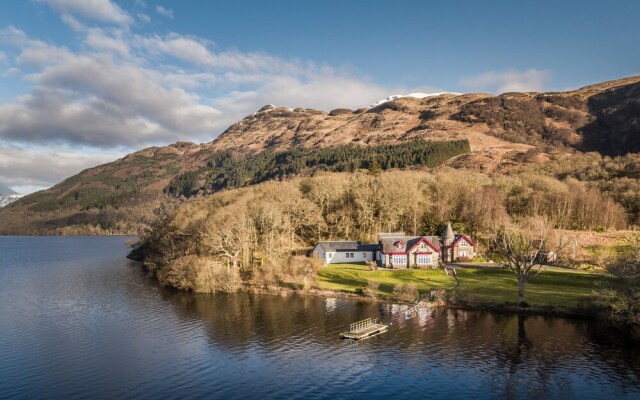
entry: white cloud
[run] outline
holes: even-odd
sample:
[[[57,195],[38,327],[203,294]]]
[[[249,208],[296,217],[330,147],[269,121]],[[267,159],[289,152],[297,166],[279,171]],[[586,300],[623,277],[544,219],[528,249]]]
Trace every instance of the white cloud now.
[[[115,152],[111,154],[89,154],[64,150],[32,150],[19,147],[0,145],[0,181],[15,188],[18,192],[25,193],[30,186],[32,189],[49,187],[58,182],[87,168],[103,163],[112,161],[123,156],[122,153]]]
[[[127,57],[129,54],[129,48],[127,43],[119,38],[108,35],[101,29],[91,29],[88,33],[85,39],[85,43],[95,50],[115,53],[123,57]]]
[[[121,8],[116,4],[109,0],[36,0],[49,5],[64,14],[70,14],[106,23],[111,23],[125,25],[132,23],[132,18]]]
[[[135,33],[134,26],[91,27],[68,13],[63,22],[75,32],[79,46],[65,47],[33,38],[15,27],[0,28],[0,45],[8,46],[5,74],[9,71],[31,88],[29,92],[0,104],[0,142],[20,147],[25,158],[34,164],[29,169],[15,157],[5,157],[8,151],[1,152],[0,177],[15,186],[51,185],[58,179],[77,172],[80,164],[71,164],[74,157],[84,166],[95,165],[109,158],[83,157],[85,149],[136,149],[148,145],[160,145],[181,140],[208,142],[233,123],[269,103],[294,107],[312,107],[328,110],[340,107],[359,108],[395,92],[408,92],[415,88],[387,88],[373,83],[351,71],[294,59],[285,59],[262,53],[227,50],[214,51],[213,42],[199,37],[170,33],[163,35]],[[83,150],[59,152],[62,165],[54,166],[54,155],[37,158],[30,149],[34,146],[81,147]],[[42,169],[59,172],[52,175]]]
[[[548,70],[530,69],[522,71],[510,69],[510,70],[498,72],[492,71],[468,77],[461,78],[459,82],[461,86],[474,90],[481,91],[487,91],[495,93],[538,91],[543,91],[547,89],[547,85],[553,74]]]
[[[143,13],[137,13],[137,16],[140,21],[147,23],[149,23],[151,20],[150,16],[147,15]]]
[[[173,10],[164,7],[160,5],[157,5],[156,8],[156,12],[160,15],[173,19],[174,18],[174,14]]]

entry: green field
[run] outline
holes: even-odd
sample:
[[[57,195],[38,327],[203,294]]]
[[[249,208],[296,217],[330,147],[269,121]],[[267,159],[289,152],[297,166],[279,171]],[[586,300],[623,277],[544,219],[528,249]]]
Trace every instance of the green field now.
[[[455,286],[454,280],[445,274],[443,270],[385,270],[369,271],[367,266],[358,264],[332,264],[321,268],[318,273],[318,279],[321,288],[339,291],[353,292],[366,286],[368,280],[379,281],[379,297],[392,297],[394,286],[398,284],[415,284],[420,292],[424,293],[434,289],[449,289]],[[606,276],[578,271],[567,271],[547,270],[527,284],[526,301],[532,306],[555,306],[573,308],[582,306],[596,299],[593,291],[597,289],[597,282],[609,279]],[[470,301],[496,304],[515,303],[517,299],[517,282],[515,276],[510,270],[493,267],[489,268],[457,268],[457,275],[461,285],[454,290]]]

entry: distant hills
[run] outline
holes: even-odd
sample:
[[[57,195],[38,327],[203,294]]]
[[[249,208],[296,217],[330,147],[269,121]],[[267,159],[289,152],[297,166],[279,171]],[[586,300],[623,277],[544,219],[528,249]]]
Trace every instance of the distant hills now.
[[[255,176],[264,176],[268,179],[284,179],[291,175],[340,170],[328,167],[323,156],[318,156],[320,148],[334,156],[353,146],[378,147],[406,144],[417,140],[429,142],[466,143],[462,153],[457,150],[435,164],[424,162],[423,156],[402,154],[403,163],[395,164],[390,161],[383,168],[433,167],[440,164],[457,169],[470,169],[487,174],[508,174],[524,165],[544,163],[574,154],[594,152],[600,156],[619,156],[640,152],[640,77],[630,77],[565,92],[485,94],[481,93],[394,97],[375,106],[355,110],[338,109],[327,112],[313,109],[266,106],[234,124],[212,142],[200,145],[182,142],[163,147],[152,147],[131,154],[117,161],[86,170],[46,190],[26,196],[0,211],[0,234],[138,233],[147,228],[161,206],[165,207],[184,200],[184,196],[202,195],[226,188],[250,185],[257,182]],[[376,149],[346,169],[360,169],[374,163],[381,153]],[[574,166],[562,173],[580,179],[607,179],[577,173]],[[273,174],[261,175],[254,168],[258,159]],[[633,196],[636,188],[627,188],[624,196]],[[266,155],[252,160],[264,151]]]
[[[1,183],[0,184],[0,208],[2,208],[15,201],[21,198],[23,196],[18,195],[17,193],[7,186]]]

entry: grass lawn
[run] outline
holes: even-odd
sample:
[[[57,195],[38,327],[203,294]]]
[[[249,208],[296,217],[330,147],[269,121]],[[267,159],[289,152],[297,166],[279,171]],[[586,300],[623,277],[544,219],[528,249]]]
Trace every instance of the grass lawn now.
[[[421,293],[436,289],[448,289],[454,286],[454,280],[445,274],[443,270],[385,270],[369,271],[367,266],[358,264],[330,264],[320,269],[318,273],[319,284],[322,288],[339,291],[354,292],[358,288],[367,286],[367,280],[379,281],[379,296],[391,297],[395,284],[415,284]],[[595,299],[594,291],[597,282],[610,278],[604,276],[580,271],[565,271],[547,270],[527,284],[525,300],[532,306],[549,306],[576,307],[585,302]],[[457,268],[457,275],[461,285],[456,290],[470,299],[483,303],[503,304],[507,302],[515,303],[517,299],[517,282],[514,274],[509,270],[498,268]]]

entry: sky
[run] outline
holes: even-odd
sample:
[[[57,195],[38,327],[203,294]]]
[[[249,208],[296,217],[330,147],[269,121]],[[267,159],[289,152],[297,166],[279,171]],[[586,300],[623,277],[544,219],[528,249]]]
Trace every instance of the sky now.
[[[86,168],[108,162],[145,147],[187,140],[199,143],[211,141],[232,124],[267,104],[291,107],[311,107],[326,110],[343,107],[360,108],[393,94],[416,92],[488,92],[565,90],[640,73],[640,29],[636,20],[640,14],[640,1],[488,1],[341,0],[306,1],[70,0],[6,0],[0,13],[0,182],[23,194],[46,188]]]

